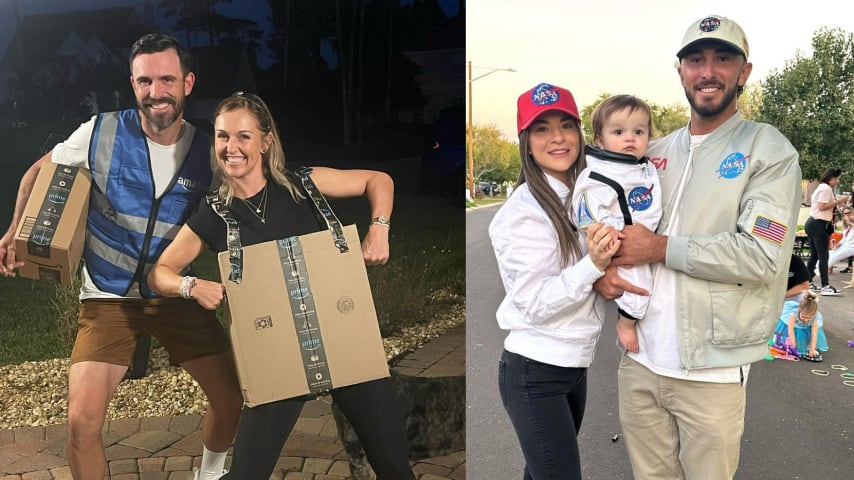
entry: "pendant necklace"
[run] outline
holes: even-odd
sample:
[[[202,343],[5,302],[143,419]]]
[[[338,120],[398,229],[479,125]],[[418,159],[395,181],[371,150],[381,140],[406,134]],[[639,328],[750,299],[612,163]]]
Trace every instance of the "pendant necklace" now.
[[[260,220],[262,224],[266,224],[265,217],[265,213],[267,201],[267,185],[265,184],[262,195],[261,199],[258,205],[253,204],[252,202],[247,199],[240,198],[255,216]]]

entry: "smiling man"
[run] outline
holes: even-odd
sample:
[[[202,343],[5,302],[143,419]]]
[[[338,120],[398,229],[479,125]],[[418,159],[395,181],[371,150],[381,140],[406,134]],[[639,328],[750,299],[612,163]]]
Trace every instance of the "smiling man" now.
[[[16,259],[13,234],[43,162],[52,162],[89,169],[92,179],[85,244],[78,331],[69,367],[68,456],[74,480],[103,480],[106,466],[101,433],[110,399],[132,361],[137,338],[147,331],[157,337],[169,353],[171,362],[183,366],[198,382],[210,400],[203,427],[204,456],[196,479],[219,478],[235,432],[243,401],[241,396],[227,338],[213,311],[204,310],[193,300],[160,298],[148,289],[146,275],[183,224],[195,210],[210,184],[209,138],[183,120],[184,99],[193,89],[195,78],[189,67],[188,56],[174,37],[148,33],[133,44],[130,56],[131,82],[139,108],[98,114],[74,131],[71,136],[33,164],[22,178],[11,227],[0,241],[0,273],[12,277],[23,264]]]
[[[651,144],[647,155],[657,167],[662,186],[663,215],[656,234],[641,225],[626,226],[622,247],[610,265],[653,264],[655,282],[646,316],[637,323],[639,353],[625,352],[619,367],[619,411],[635,478],[685,478],[732,479],[737,469],[744,425],[745,391],[750,363],[763,358],[782,303],[798,211],[801,175],[797,152],[786,138],[772,126],[741,119],[735,103],[751,72],[748,42],[740,26],[726,17],[710,15],[691,24],[677,53],[679,76],[691,109],[690,124]],[[612,268],[596,285],[596,291],[611,299],[635,288],[617,278]]]

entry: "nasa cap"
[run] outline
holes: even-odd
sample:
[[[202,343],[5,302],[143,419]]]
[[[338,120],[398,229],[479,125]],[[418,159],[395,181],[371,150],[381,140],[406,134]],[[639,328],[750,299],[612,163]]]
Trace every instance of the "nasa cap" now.
[[[697,42],[705,40],[715,40],[730,46],[740,53],[747,59],[749,56],[749,48],[747,40],[743,30],[737,23],[730,19],[719,15],[709,15],[691,24],[684,36],[680,49],[677,53],[677,57],[681,59],[685,55],[686,51],[689,47]]]
[[[568,114],[577,120],[580,120],[577,105],[570,91],[566,89],[546,83],[541,83],[519,96],[517,103],[517,134],[519,134],[525,129],[542,113],[551,110],[557,110]]]

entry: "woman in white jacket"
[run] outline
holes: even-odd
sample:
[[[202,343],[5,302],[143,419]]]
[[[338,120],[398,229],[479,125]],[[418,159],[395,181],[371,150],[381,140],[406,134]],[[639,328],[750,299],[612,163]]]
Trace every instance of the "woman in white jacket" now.
[[[524,479],[581,479],[577,439],[586,403],[586,370],[592,360],[604,318],[604,300],[593,292],[592,285],[603,273],[620,244],[618,233],[611,227],[596,224],[588,229],[585,243],[570,220],[568,211],[574,182],[584,166],[583,141],[576,104],[569,90],[547,84],[541,84],[519,96],[517,116],[521,162],[521,172],[514,191],[492,220],[489,231],[506,294],[496,314],[499,326],[509,331],[499,365],[499,385],[501,397],[518,437],[526,462]]]

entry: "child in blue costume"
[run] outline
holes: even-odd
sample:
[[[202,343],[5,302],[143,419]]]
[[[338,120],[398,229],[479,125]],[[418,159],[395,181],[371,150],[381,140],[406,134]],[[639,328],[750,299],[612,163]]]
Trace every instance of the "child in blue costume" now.
[[[809,291],[804,293],[803,297],[800,303],[793,301],[785,301],[783,308],[775,333],[779,338],[781,343],[792,343],[801,357],[806,360],[813,361],[822,361],[820,351],[828,351],[828,344],[823,327],[823,316],[818,310],[818,297],[816,292]]]

